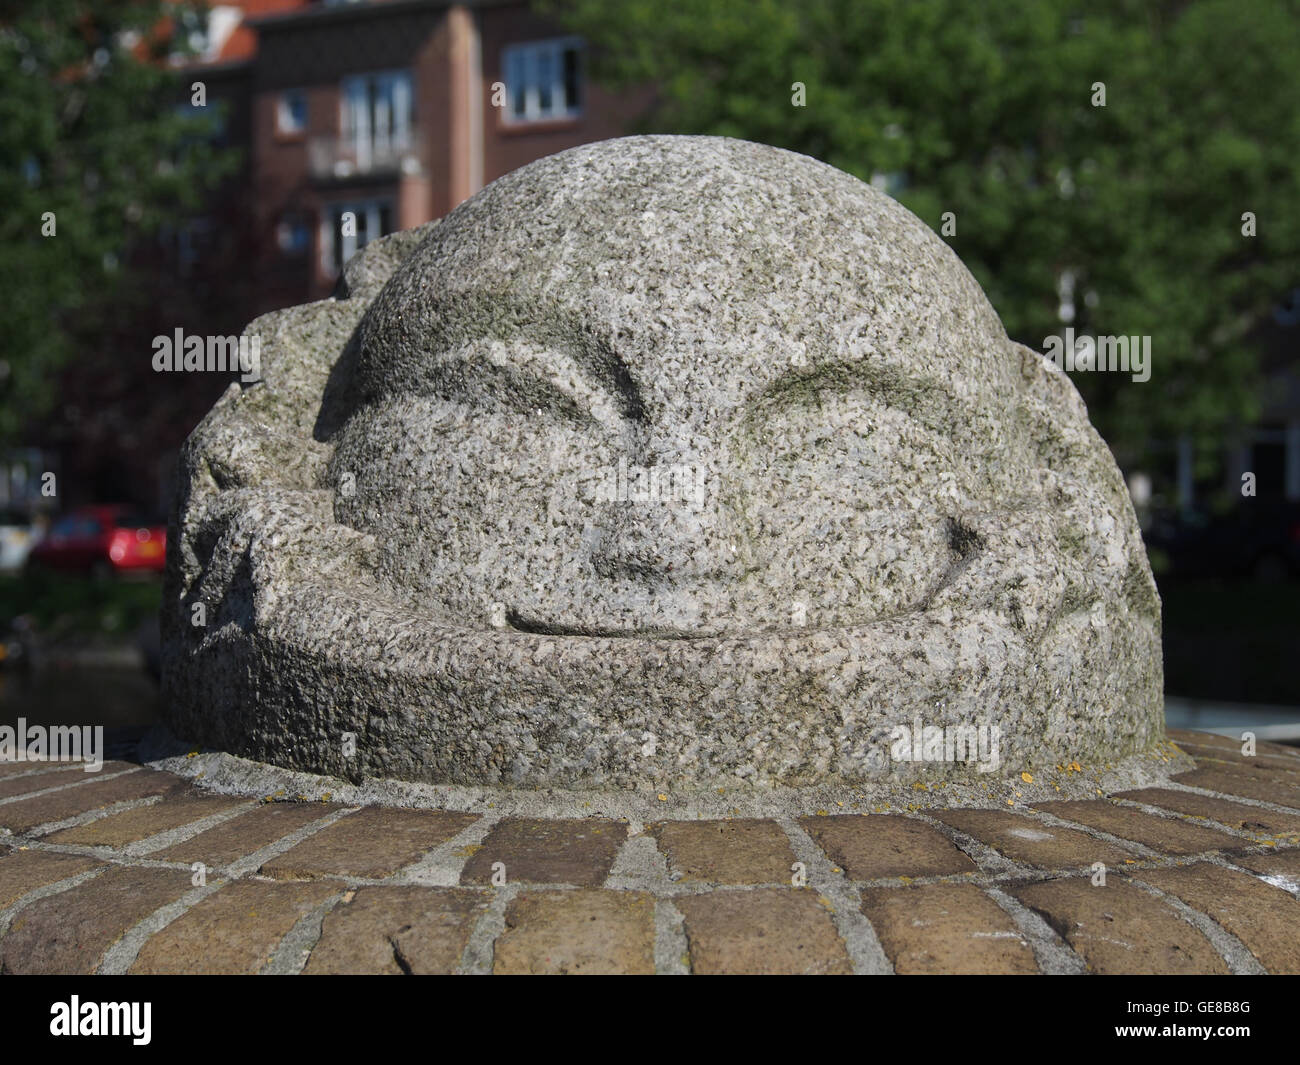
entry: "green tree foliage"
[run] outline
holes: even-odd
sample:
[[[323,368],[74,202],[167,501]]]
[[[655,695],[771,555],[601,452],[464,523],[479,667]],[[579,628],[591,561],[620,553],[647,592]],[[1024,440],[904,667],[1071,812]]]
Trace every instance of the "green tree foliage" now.
[[[888,175],[890,191],[938,232],[945,211],[955,214],[956,233],[945,237],[984,287],[1012,337],[1040,351],[1047,335],[1061,330],[1059,279],[1073,275],[1076,334],[1152,336],[1152,378],[1143,384],[1119,374],[1075,373],[1095,421],[1122,459],[1139,456],[1152,439],[1188,432],[1211,446],[1228,425],[1257,413],[1259,356],[1250,334],[1300,278],[1300,22],[1293,0],[1038,0],[1026,3],[919,0],[552,0],[551,10],[590,43],[596,78],[622,88],[651,82],[656,88],[648,130],[738,136],[806,153],[867,180]],[[1257,236],[1242,236],[1244,212],[1254,212]],[[806,106],[792,106],[795,82],[805,85]],[[1095,106],[1096,83],[1104,83],[1105,106]]]
[[[187,112],[188,86],[168,56],[188,46],[187,28],[198,24],[194,8],[151,0],[41,0],[0,15],[0,279],[0,441],[11,441],[29,421],[47,410],[54,396],[59,369],[71,358],[102,345],[104,318],[122,315],[121,302],[140,288],[127,284],[133,252],[163,226],[197,206],[226,168],[207,143],[215,116]]]

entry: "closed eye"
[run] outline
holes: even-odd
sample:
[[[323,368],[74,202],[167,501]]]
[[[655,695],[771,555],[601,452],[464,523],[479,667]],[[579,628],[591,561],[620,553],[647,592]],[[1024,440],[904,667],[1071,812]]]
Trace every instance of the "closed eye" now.
[[[522,343],[475,342],[450,353],[431,366],[422,391],[473,404],[488,398],[522,414],[550,411],[579,427],[623,430],[628,419],[622,390],[615,394],[604,388],[594,387],[587,375],[581,372],[576,361],[565,354]]]
[[[870,393],[887,406],[902,412],[930,430],[943,433],[951,431],[952,406],[949,393],[932,379],[912,377],[892,367],[854,362],[833,361],[807,370],[792,369],[784,373],[769,385],[750,403],[745,418],[751,421],[759,421],[774,410],[802,404],[820,404],[824,396],[857,392]]]

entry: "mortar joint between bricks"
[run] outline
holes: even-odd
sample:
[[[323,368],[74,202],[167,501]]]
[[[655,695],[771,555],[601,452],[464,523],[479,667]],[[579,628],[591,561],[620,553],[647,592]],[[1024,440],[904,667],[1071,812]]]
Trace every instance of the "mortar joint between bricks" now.
[[[797,861],[804,863],[807,874],[807,884],[833,903],[832,919],[845,946],[855,973],[867,975],[893,974],[894,969],[872,924],[861,908],[861,893],[844,872],[838,870],[806,830],[794,818],[777,818],[776,822],[786,834]]]
[[[1267,975],[1267,971],[1244,943],[1210,916],[1186,903],[1175,895],[1143,880],[1130,878],[1132,884],[1159,899],[1176,911],[1181,917],[1204,935],[1223,960],[1233,975]]]
[[[988,884],[983,887],[984,892],[1007,914],[1033,953],[1036,964],[1043,975],[1081,975],[1087,971],[1086,963],[1051,925],[1035,912],[995,884]]]
[[[1227,833],[1251,841],[1251,834],[1245,830],[1213,819],[1169,810],[1135,800],[1113,798],[1111,801],[1121,808],[1148,814],[1181,824],[1188,824],[1196,827],[1203,826]]]
[[[521,890],[520,885],[509,883],[495,889],[488,905],[474,924],[456,972],[466,975],[490,975],[493,968],[496,941],[505,932],[505,915],[509,905]]]
[[[75,789],[86,785],[108,781],[140,772],[145,767],[131,766],[120,771],[91,773],[83,774],[84,779],[73,780],[66,783],[35,791],[27,792],[12,796],[0,798],[0,807]],[[162,796],[150,797],[158,800]]]
[[[1004,874],[1021,875],[1031,875],[1034,871],[1033,867],[1021,863],[1002,854],[994,848],[962,830],[954,828],[938,818],[914,811],[907,811],[901,815],[929,825],[954,844],[957,849],[975,862],[980,873],[989,876]]]
[[[1132,852],[1138,856],[1150,860],[1158,860],[1166,856],[1138,842],[1120,837],[1080,822],[1074,822],[1050,813],[1035,811],[1036,819],[1046,827],[1052,827],[1074,831],[1123,850]]]
[[[1218,800],[1253,806],[1294,816],[1300,816],[1300,808],[1287,806],[1254,798],[1182,784],[1176,780],[1172,780],[1167,783],[1160,785],[1168,790],[1176,790]]]

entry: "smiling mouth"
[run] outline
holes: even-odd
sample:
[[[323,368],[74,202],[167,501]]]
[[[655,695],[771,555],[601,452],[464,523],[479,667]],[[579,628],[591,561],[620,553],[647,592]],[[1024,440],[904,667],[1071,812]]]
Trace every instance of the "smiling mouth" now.
[[[527,617],[514,610],[509,610],[506,615],[507,626],[516,631],[536,635],[617,639],[662,639],[693,640],[717,638],[723,634],[719,631],[686,629],[669,625],[626,627],[591,625],[573,625]]]

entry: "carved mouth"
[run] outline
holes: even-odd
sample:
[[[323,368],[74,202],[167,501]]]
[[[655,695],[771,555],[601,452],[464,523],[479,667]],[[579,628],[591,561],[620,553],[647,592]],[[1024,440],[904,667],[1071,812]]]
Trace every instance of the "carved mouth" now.
[[[574,623],[526,614],[515,608],[508,608],[505,616],[506,626],[515,632],[571,638],[670,640],[690,641],[726,638],[739,633],[809,633],[818,627],[798,624],[781,625],[750,618],[743,623],[719,624],[715,621],[687,627],[681,625],[648,623],[610,624],[596,620]],[[922,613],[929,609],[936,595],[955,581],[987,545],[984,537],[960,519],[949,516],[945,521],[949,549],[952,553],[946,563],[937,567],[929,585],[917,599],[898,608],[855,623],[835,625],[833,629],[856,628],[885,621],[891,618]]]
[[[639,626],[634,628],[592,625],[572,625],[524,616],[513,609],[506,613],[506,620],[509,627],[520,632],[539,635],[616,639],[665,639],[686,640],[715,639],[721,636],[721,632],[684,629],[672,626]]]

